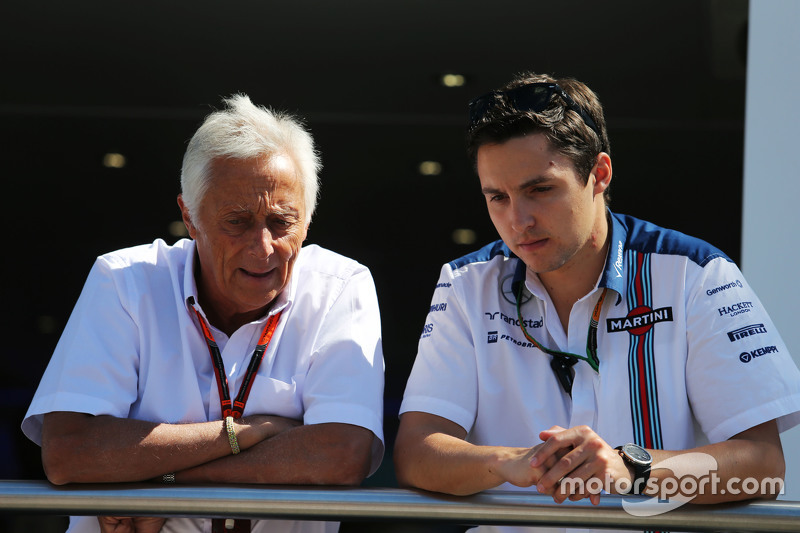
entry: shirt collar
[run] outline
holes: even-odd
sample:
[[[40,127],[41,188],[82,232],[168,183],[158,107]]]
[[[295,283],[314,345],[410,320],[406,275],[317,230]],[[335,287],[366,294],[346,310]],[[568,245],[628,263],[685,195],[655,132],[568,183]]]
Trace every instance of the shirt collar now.
[[[627,230],[608,208],[609,232],[609,249],[604,269],[598,281],[598,287],[614,290],[620,295],[625,295],[627,277],[625,273],[626,266],[624,260],[625,243],[627,238]],[[526,281],[527,271],[526,265],[522,260],[518,259],[512,283],[512,289],[516,295],[519,288],[519,283]],[[535,280],[528,279],[529,288],[537,289],[545,291],[538,278],[534,276]]]
[[[608,210],[609,230],[609,249],[604,270],[599,281],[599,287],[606,287],[615,291],[621,295],[625,295],[626,283],[627,279],[626,272],[626,267],[624,259],[625,255],[625,243],[627,239],[627,230],[613,214],[610,210]]]

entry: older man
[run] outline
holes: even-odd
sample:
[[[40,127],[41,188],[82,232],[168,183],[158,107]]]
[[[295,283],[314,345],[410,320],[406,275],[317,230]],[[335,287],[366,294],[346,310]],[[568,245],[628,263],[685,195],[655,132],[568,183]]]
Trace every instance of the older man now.
[[[310,134],[293,118],[253,105],[247,96],[238,95],[226,100],[226,108],[208,116],[189,144],[184,159],[178,204],[191,238],[169,245],[160,240],[98,257],[23,422],[23,432],[42,447],[43,465],[52,483],[160,481],[167,483],[222,482],[356,485],[379,467],[384,449],[382,430],[383,361],[377,298],[370,272],[359,263],[314,245],[302,248],[316,201],[318,161]],[[335,531],[336,523],[255,521],[251,531]],[[159,531],[164,519],[101,518],[103,530]],[[165,531],[218,531],[219,521],[168,519]],[[99,521],[92,517],[73,517],[69,531],[96,531]],[[250,531],[247,521],[236,520],[235,528]]]

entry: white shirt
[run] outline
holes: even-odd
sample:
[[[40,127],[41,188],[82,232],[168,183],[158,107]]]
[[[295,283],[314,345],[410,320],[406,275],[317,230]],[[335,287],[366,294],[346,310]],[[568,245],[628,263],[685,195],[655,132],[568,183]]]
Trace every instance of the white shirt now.
[[[220,399],[206,342],[188,299],[198,300],[194,275],[195,241],[182,240],[171,247],[160,241],[111,253],[98,257],[21,425],[25,434],[40,445],[43,414],[54,411],[68,411],[169,423],[185,423],[221,420]],[[303,420],[305,425],[333,422],[352,424],[369,429],[375,436],[370,474],[378,468],[384,452],[382,425],[383,365],[379,309],[373,281],[367,268],[350,259],[314,245],[301,248],[289,283],[269,313],[283,312],[255,379],[243,414],[271,414]],[[230,338],[212,326],[212,332],[220,349],[232,397],[236,396],[267,317],[238,328]],[[167,524],[173,531],[210,531],[210,520],[169,519]],[[327,525],[322,522],[279,523],[280,531],[323,531]],[[98,531],[96,517],[73,517],[70,531]],[[275,522],[254,522],[254,532],[276,527]]]
[[[549,296],[537,277],[499,241],[473,254],[443,266],[399,413],[419,410],[453,420],[468,432],[467,441],[481,445],[529,447],[540,443],[538,433],[553,426],[588,425],[612,446],[633,442],[649,448],[681,450],[709,441],[718,442],[766,421],[777,419],[780,432],[800,423],[800,374],[769,316],[734,263],[707,243],[630,217],[611,215],[610,256],[594,290],[573,306],[565,332]],[[571,399],[561,387],[550,366],[551,357],[532,345],[524,336],[517,317],[514,280],[523,280],[527,290],[520,309],[528,334],[547,348],[585,356],[591,313],[604,287],[608,290],[597,327],[599,373],[583,361],[577,362]],[[505,483],[497,490],[528,490]],[[706,434],[696,440],[695,424]]]

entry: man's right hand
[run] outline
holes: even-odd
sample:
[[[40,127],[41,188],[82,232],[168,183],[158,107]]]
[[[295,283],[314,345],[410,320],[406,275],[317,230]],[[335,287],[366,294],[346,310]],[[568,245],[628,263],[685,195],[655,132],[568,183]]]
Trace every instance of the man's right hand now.
[[[467,431],[450,420],[428,413],[410,411],[402,415],[395,446],[394,460],[398,481],[403,485],[456,495],[468,495],[498,486],[505,482],[522,487],[529,487],[536,484],[541,476],[557,461],[555,457],[541,465],[531,466],[531,460],[541,444],[530,448],[495,446],[477,446],[466,441]]]

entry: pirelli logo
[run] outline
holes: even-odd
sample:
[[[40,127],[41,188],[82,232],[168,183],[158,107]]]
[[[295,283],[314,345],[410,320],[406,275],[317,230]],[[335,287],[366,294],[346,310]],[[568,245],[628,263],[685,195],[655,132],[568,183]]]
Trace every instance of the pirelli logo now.
[[[731,342],[733,342],[749,337],[760,334],[767,333],[767,330],[764,324],[753,324],[728,332],[727,334]]]

